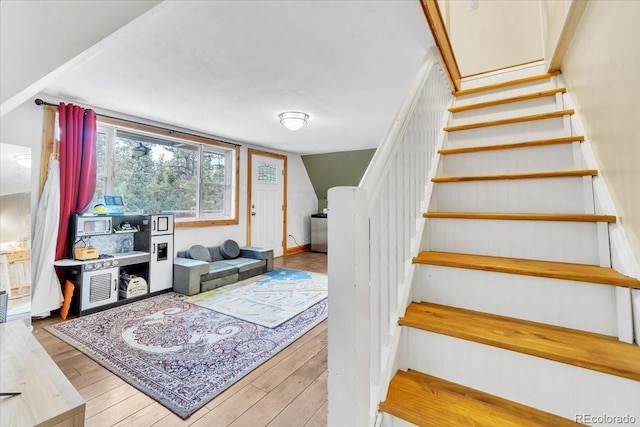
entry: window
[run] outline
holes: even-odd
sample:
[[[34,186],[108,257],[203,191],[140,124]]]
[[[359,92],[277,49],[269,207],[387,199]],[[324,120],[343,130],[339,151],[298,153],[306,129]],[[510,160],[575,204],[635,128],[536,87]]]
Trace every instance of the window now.
[[[227,224],[237,223],[237,187],[236,176],[238,148],[234,145],[189,135],[174,133],[170,136],[146,130],[131,129],[108,123],[99,123],[97,129],[97,176],[96,193],[90,206],[101,203],[103,194],[123,194],[126,212],[154,211],[174,214],[178,223],[193,221],[209,221],[211,226],[217,222]]]

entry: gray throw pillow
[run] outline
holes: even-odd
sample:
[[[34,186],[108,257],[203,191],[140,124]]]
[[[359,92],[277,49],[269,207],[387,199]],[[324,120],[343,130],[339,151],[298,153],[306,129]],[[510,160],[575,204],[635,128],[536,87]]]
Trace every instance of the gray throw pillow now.
[[[209,251],[207,248],[201,245],[193,245],[189,250],[189,256],[193,259],[207,262],[211,262],[211,259]]]
[[[233,259],[237,258],[240,254],[240,249],[238,243],[233,240],[225,240],[220,246],[220,252],[223,258],[228,259]]]

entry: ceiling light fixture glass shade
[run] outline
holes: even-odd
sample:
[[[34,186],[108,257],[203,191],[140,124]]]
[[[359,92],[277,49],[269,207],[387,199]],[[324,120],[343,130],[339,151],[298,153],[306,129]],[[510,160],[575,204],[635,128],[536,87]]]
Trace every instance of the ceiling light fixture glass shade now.
[[[149,153],[150,149],[139,142],[138,145],[131,150],[131,156],[134,158],[138,158],[146,155]]]
[[[307,122],[309,115],[301,112],[283,112],[278,115],[281,124],[282,124],[288,129],[293,131],[301,129]]]
[[[10,157],[17,162],[20,166],[27,168],[31,168],[31,154],[26,153],[24,154],[17,154]]]

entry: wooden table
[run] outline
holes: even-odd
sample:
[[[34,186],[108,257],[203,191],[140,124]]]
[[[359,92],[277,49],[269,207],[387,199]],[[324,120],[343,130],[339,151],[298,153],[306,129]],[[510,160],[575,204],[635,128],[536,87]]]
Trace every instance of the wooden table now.
[[[22,392],[16,396],[0,396],[0,426],[36,426],[79,427],[84,425],[85,402],[79,394],[27,328],[23,322],[15,321],[0,324],[0,392]]]

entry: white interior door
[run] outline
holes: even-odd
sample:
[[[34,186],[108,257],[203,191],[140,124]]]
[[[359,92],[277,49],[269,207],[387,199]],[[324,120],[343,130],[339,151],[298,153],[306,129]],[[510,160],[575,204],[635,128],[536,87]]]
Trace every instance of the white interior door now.
[[[249,215],[250,227],[250,242],[251,246],[273,249],[275,257],[282,256],[284,252],[283,229],[284,195],[284,159],[254,154],[251,157],[251,194]]]

